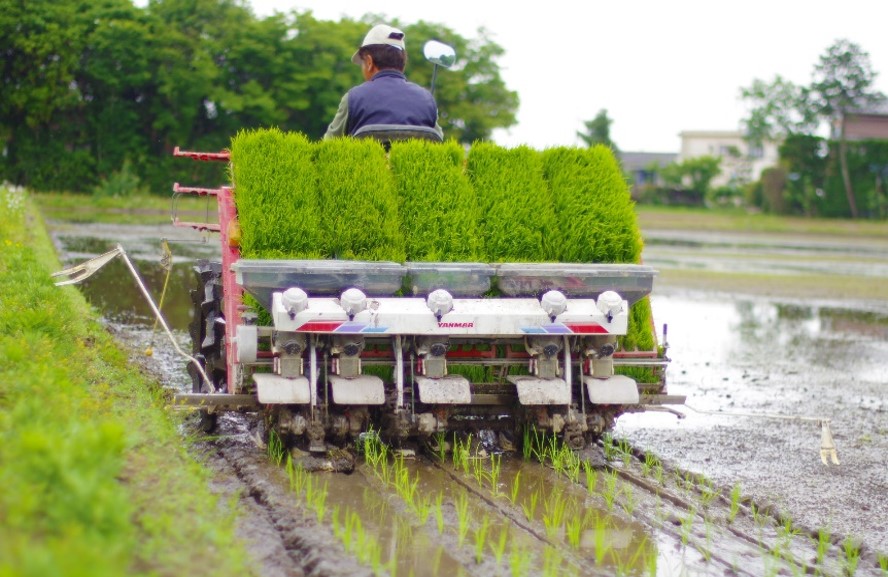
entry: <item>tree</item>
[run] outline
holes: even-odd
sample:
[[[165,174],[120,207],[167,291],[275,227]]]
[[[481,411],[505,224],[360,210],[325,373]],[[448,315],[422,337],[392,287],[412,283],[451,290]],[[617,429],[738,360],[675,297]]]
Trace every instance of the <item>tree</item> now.
[[[748,116],[742,120],[750,142],[760,144],[763,139],[774,139],[797,135],[812,135],[825,123],[829,125],[832,136],[838,140],[838,159],[851,216],[856,219],[858,212],[847,164],[847,145],[844,132],[845,118],[848,113],[868,106],[884,99],[884,95],[871,89],[876,75],[871,66],[868,53],[851,41],[840,39],[828,48],[814,68],[810,86],[797,86],[779,76],[769,83],[756,79],[749,88],[741,88],[741,98],[751,102],[752,106]]]
[[[711,182],[720,172],[721,157],[704,155],[699,157],[689,158],[679,163],[673,163],[662,168],[660,174],[666,184],[675,187],[684,187],[699,194],[701,198],[706,198],[711,186]]]
[[[618,153],[618,148],[614,142],[610,139],[610,127],[613,121],[608,116],[607,109],[601,109],[594,119],[584,122],[585,132],[577,131],[577,135],[584,143],[587,147],[591,147],[597,144],[603,144],[610,147],[616,156]]]
[[[814,108],[821,117],[829,120],[832,134],[839,142],[839,159],[843,182],[851,213],[852,218],[857,218],[858,212],[847,164],[847,143],[845,137],[845,118],[848,112],[869,106],[883,99],[883,94],[871,90],[876,74],[872,68],[868,53],[864,51],[855,43],[842,39],[830,46],[815,67],[814,78],[811,88]]]

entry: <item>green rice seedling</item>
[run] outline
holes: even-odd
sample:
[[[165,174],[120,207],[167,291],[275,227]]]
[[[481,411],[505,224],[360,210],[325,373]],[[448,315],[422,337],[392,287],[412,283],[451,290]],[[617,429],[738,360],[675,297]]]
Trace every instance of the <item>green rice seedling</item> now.
[[[625,484],[622,489],[624,497],[622,504],[623,508],[627,514],[632,515],[637,505],[637,502],[633,494],[631,486],[627,484]]]
[[[624,438],[617,440],[617,450],[620,457],[625,467],[628,467],[632,457],[632,448],[628,440]]]
[[[513,478],[511,483],[510,500],[512,504],[515,504],[517,498],[520,491],[520,487],[521,471],[519,470]]]
[[[317,172],[319,206],[323,207],[324,218],[320,219],[322,245],[328,257],[337,259],[404,262],[405,258],[405,244],[398,212],[398,197],[393,176],[389,170],[385,151],[379,143],[370,139],[337,138],[325,140],[315,144],[316,150],[315,164]]]
[[[405,237],[406,259],[413,262],[430,261],[474,262],[479,259],[480,242],[475,191],[465,171],[465,151],[459,143],[452,141],[443,144],[417,140],[392,143],[389,159],[399,198],[399,214]]]
[[[597,485],[598,477],[598,473],[592,466],[588,461],[583,461],[583,469],[585,476],[586,486],[588,494],[592,495],[595,491]]]
[[[516,545],[514,541],[509,556],[509,564],[512,577],[523,577],[527,575],[530,567],[531,559],[531,551]]]
[[[844,556],[842,563],[844,571],[847,575],[852,576],[855,574],[860,560],[861,552],[860,544],[856,540],[849,536],[843,540],[842,545]]]
[[[741,489],[739,484],[735,484],[732,489],[730,495],[731,499],[730,501],[729,516],[728,518],[729,522],[733,522],[738,514],[740,508],[741,496]]]
[[[499,568],[503,559],[510,532],[508,524],[505,524],[501,527],[497,541],[491,544],[491,549],[494,556],[497,568]]]
[[[607,432],[602,437],[602,445],[604,456],[607,461],[611,461],[616,460],[618,453],[615,441],[611,433]]]
[[[285,453],[285,447],[280,437],[276,431],[272,429],[268,434],[268,441],[266,445],[266,451],[269,458],[276,466],[280,466],[283,460],[283,457]]]
[[[528,521],[533,521],[535,517],[535,514],[538,503],[539,497],[539,492],[535,490],[535,492],[531,494],[529,498],[529,502],[522,503],[522,508]]]
[[[533,444],[532,429],[525,426],[522,432],[523,437],[522,440],[522,456],[524,461],[529,461],[533,455]]]
[[[646,556],[646,574],[650,577],[656,577],[658,574],[658,559],[657,555],[650,554]]]
[[[489,477],[490,485],[490,489],[494,496],[498,496],[500,493],[500,481],[502,474],[502,457],[499,455],[492,455],[490,459],[490,472]]]
[[[816,549],[817,547],[816,559],[818,564],[822,564],[825,560],[825,556],[831,545],[831,533],[826,529],[820,529],[817,533],[817,540]]]
[[[469,463],[471,446],[472,434],[469,435],[465,443],[461,442],[455,433],[452,451],[452,455],[453,465],[455,469],[460,470],[467,474],[469,473],[470,464]]]
[[[597,564],[601,564],[604,560],[610,549],[610,546],[608,540],[608,536],[610,529],[604,519],[598,518],[593,532],[594,538],[594,550],[595,560]]]
[[[681,526],[680,532],[681,534],[681,541],[683,545],[687,545],[693,529],[693,524],[696,517],[696,509],[691,508],[684,517],[680,518]]]
[[[718,495],[718,491],[713,487],[709,485],[705,485],[701,490],[700,496],[700,500],[704,508],[708,508]]]
[[[649,452],[645,452],[645,457],[641,464],[643,476],[648,477],[652,475],[653,469],[655,464],[658,460],[656,456]]]
[[[705,546],[701,548],[701,553],[704,559],[707,563],[711,561],[712,555],[712,531],[713,527],[711,522],[707,519],[705,522],[704,531],[705,529]]]
[[[563,525],[566,508],[566,502],[561,491],[554,491],[544,502],[544,514],[543,519],[547,535],[554,539],[561,532]]]
[[[457,500],[455,505],[458,521],[458,542],[459,546],[462,546],[468,533],[470,518],[468,510],[468,498],[465,492],[462,492]]]
[[[577,148],[561,147],[548,149],[542,153],[542,163],[554,204],[558,227],[550,234],[558,250],[556,259],[562,262],[640,263],[642,242],[633,203],[627,183],[611,150],[603,145],[590,148]]]
[[[542,159],[538,152],[524,145],[509,149],[488,142],[476,142],[468,152],[467,171],[475,192],[478,204],[479,222],[482,244],[482,254],[488,262],[551,262],[557,260],[555,247],[550,240],[556,236],[557,225],[551,195],[543,175]]]
[[[446,458],[446,454],[447,444],[445,434],[444,432],[439,432],[434,435],[436,446],[436,455],[439,461],[439,462],[443,463]]]
[[[285,133],[275,128],[240,131],[231,141],[230,177],[233,184],[241,236],[240,243],[241,253],[244,258],[321,258],[329,255],[324,252],[318,189],[318,177],[314,160],[314,146],[304,135],[297,133]]]
[[[480,564],[483,560],[484,551],[487,540],[487,535],[489,527],[489,519],[486,515],[482,521],[481,526],[475,529],[474,534],[474,547],[476,563]]]
[[[443,492],[439,492],[436,496],[435,501],[435,509],[434,509],[436,521],[437,529],[440,534],[443,534],[444,532],[445,525],[443,513],[443,500],[444,496]]]
[[[583,518],[578,515],[574,515],[567,523],[566,528],[566,532],[569,544],[577,550],[580,546],[583,527]]]
[[[343,527],[339,518],[340,512],[340,507],[337,503],[333,508],[330,515],[330,520],[331,528],[335,536],[341,540],[341,535],[343,531]]]
[[[879,553],[877,556],[877,561],[883,575],[888,575],[888,554]]]
[[[559,575],[561,571],[561,567],[563,559],[561,552],[557,549],[547,545],[544,550],[543,569],[542,576],[549,577],[553,577]]]
[[[612,510],[615,501],[619,492],[617,485],[618,481],[618,474],[616,470],[613,470],[605,475],[605,491],[602,495],[609,510]]]

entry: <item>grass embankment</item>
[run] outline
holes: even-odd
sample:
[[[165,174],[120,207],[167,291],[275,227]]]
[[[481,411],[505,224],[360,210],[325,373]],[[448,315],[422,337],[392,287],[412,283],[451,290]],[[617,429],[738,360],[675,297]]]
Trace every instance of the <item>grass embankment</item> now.
[[[177,423],[163,408],[163,391],[128,362],[75,288],[55,288],[49,274],[60,267],[44,227],[26,195],[0,190],[0,428],[0,575],[111,575],[241,575],[248,573],[245,552],[234,536],[233,508],[223,507],[208,490],[208,472],[188,456],[177,431]]]

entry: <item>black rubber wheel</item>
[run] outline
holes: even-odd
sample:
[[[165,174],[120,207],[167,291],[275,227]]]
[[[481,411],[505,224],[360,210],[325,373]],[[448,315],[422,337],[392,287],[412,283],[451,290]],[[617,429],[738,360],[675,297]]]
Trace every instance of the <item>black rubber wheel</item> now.
[[[192,344],[192,354],[211,381],[215,390],[224,389],[227,383],[227,368],[225,358],[224,335],[224,324],[216,321],[224,319],[222,308],[221,263],[199,260],[193,268],[196,276],[196,287],[190,291],[193,308],[193,313],[189,328]],[[204,381],[194,364],[189,362],[187,369],[192,380],[192,393],[214,393]],[[199,410],[199,429],[205,433],[211,433],[216,427],[217,415],[206,410]]]

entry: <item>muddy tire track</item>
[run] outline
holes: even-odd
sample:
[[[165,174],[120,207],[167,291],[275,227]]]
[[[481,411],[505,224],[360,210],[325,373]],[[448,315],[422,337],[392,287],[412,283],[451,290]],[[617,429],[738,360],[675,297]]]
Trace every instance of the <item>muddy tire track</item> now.
[[[318,522],[290,490],[284,470],[269,463],[265,454],[252,439],[253,434],[248,428],[248,420],[240,415],[220,416],[218,436],[197,443],[194,448],[204,455],[208,465],[215,473],[214,488],[224,497],[236,497],[239,511],[237,515],[238,533],[248,544],[249,552],[257,564],[257,574],[267,577],[289,576],[298,577],[370,577],[372,572],[358,563],[345,551],[328,526]]]

